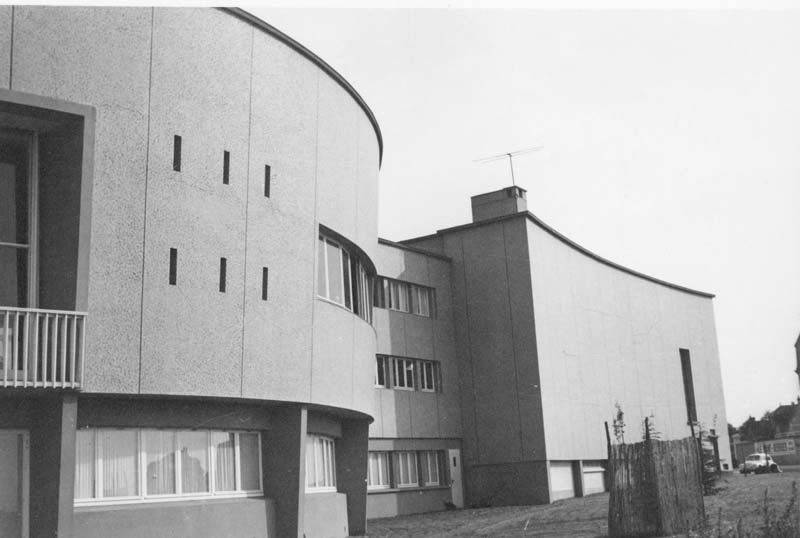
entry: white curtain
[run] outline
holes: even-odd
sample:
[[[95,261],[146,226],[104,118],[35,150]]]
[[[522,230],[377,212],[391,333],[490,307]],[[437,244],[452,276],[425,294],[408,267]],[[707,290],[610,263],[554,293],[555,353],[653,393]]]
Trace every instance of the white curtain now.
[[[181,456],[181,483],[183,493],[204,493],[209,491],[209,480],[208,467],[209,463],[208,452],[208,432],[204,431],[195,432],[191,431],[179,432],[179,452]]]
[[[137,449],[137,432],[133,430],[98,430],[98,434],[101,445],[102,469],[103,476],[102,491],[104,498],[134,496],[138,494]]]
[[[215,448],[215,491],[220,492],[231,491],[235,491],[235,436],[233,433],[215,432],[210,432],[211,443]]]
[[[146,475],[147,495],[176,494],[175,473],[175,431],[147,430],[144,433],[144,447],[146,455]]]
[[[77,430],[76,447],[75,499],[91,499],[95,497],[94,491],[95,473],[95,430],[84,430]]]

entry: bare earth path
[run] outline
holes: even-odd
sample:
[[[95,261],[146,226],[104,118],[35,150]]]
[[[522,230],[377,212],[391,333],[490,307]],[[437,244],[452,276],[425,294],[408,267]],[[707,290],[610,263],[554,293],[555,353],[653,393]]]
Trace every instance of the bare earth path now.
[[[368,522],[368,538],[463,538],[482,537],[573,538],[598,538],[607,536],[608,493],[560,501],[550,505],[470,509],[372,520]],[[719,494],[705,498],[706,513],[710,523],[716,526],[721,511],[722,532],[735,526],[738,520],[742,518],[744,529],[755,529],[763,522],[765,490],[768,496],[771,518],[777,518],[784,510],[791,496],[792,482],[800,482],[800,469],[789,469],[781,474],[753,476],[743,476],[737,473],[729,474],[720,484],[723,489]]]

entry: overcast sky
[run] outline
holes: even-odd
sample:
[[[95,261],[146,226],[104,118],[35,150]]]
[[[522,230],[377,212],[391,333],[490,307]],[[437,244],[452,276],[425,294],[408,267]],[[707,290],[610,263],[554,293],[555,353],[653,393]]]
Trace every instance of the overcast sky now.
[[[341,73],[364,98],[378,119],[386,143],[380,178],[380,236],[397,241],[470,221],[469,196],[510,185],[508,163],[476,164],[473,159],[542,144],[544,150],[515,159],[517,183],[528,190],[529,209],[554,228],[599,255],[655,277],[713,293],[728,420],[735,424],[799,397],[793,345],[800,332],[800,36],[800,11],[652,11],[259,9],[244,7],[308,47]]]

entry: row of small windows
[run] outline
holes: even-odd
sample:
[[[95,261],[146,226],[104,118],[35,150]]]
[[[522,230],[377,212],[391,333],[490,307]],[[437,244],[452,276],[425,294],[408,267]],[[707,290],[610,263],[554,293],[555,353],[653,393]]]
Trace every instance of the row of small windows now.
[[[206,430],[106,429],[78,429],[76,443],[75,504],[133,502],[186,497],[197,498],[263,495],[261,460],[261,438],[260,433]]]
[[[372,277],[368,273],[363,263],[339,243],[329,238],[320,235],[318,243],[318,275],[317,292],[319,296],[340,305],[353,312],[366,321],[372,324],[371,298],[370,294]]]
[[[435,361],[377,355],[376,359],[375,386],[378,387],[405,390],[417,390],[425,392],[436,392],[441,390],[441,377],[439,363]]]
[[[177,285],[177,274],[178,252],[176,248],[170,248],[169,265],[169,285]],[[219,263],[219,291],[225,294],[227,286],[227,258],[221,257]],[[261,292],[262,300],[266,301],[268,298],[268,285],[269,269],[266,267],[262,267],[262,287]]]
[[[377,277],[375,283],[374,306],[403,312],[407,312],[426,317],[434,317],[435,305],[435,296],[433,288],[384,277]]]
[[[370,451],[368,455],[368,489],[373,490],[396,488],[425,487],[432,487],[439,486],[445,483],[442,473],[445,458],[444,451],[438,450],[431,451]]]
[[[181,172],[182,158],[182,137],[178,135],[174,135],[173,140],[173,171]],[[223,151],[222,176],[222,183],[226,185],[230,184],[230,152],[226,150]],[[270,165],[265,165],[264,170],[264,197],[270,197],[271,169]]]

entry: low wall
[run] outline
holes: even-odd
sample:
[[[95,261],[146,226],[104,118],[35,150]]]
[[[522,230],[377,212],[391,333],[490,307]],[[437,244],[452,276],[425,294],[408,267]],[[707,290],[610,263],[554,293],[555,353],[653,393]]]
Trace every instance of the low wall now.
[[[342,493],[330,492],[332,493],[314,493],[305,495],[304,520],[304,538],[343,538],[349,535],[347,511],[347,496]]]
[[[450,487],[435,487],[422,489],[400,490],[396,489],[376,492],[369,492],[367,498],[367,513],[369,519],[392,517],[403,514],[413,514],[444,510],[447,503],[452,501],[451,491]]]
[[[82,538],[168,538],[181,537],[204,538],[250,538],[254,537],[277,538],[275,530],[275,507],[272,499],[258,498],[218,499],[194,501],[163,502],[105,506],[77,507],[74,512],[74,536]]]

